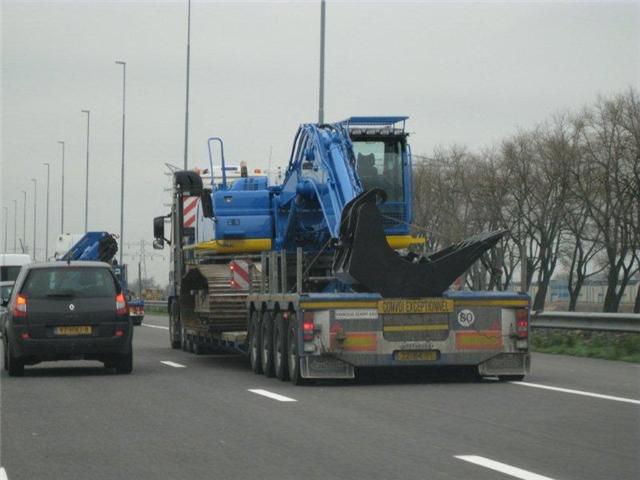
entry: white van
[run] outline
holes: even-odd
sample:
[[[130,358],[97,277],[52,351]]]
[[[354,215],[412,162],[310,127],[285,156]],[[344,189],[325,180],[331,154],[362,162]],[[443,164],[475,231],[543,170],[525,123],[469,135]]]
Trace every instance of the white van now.
[[[0,282],[9,281],[15,281],[19,273],[22,266],[28,264],[33,263],[29,254],[0,254]]]

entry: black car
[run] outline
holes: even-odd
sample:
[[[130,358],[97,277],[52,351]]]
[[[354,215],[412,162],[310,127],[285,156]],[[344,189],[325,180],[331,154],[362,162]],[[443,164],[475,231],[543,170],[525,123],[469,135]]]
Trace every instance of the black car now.
[[[132,373],[132,345],[133,327],[129,316],[128,305],[122,290],[109,265],[103,262],[78,262],[49,262],[24,266],[16,281],[10,297],[0,323],[3,333],[4,368],[12,376],[21,376],[24,372],[24,366],[46,361],[78,359],[103,361],[105,368],[114,368],[119,373]]]

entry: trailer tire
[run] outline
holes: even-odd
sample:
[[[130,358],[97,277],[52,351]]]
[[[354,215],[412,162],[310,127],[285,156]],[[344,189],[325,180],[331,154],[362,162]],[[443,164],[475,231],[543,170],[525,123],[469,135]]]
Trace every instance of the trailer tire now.
[[[273,345],[274,345],[274,366],[275,376],[282,381],[288,380],[289,375],[287,363],[287,327],[284,319],[282,313],[276,313],[274,320]]]
[[[180,349],[182,342],[180,332],[180,327],[177,321],[178,317],[178,310],[176,302],[172,302],[169,311],[169,329],[170,345],[172,349]]]
[[[302,385],[307,383],[301,374],[300,361],[300,356],[298,350],[298,327],[295,316],[294,314],[289,314],[289,323],[287,331],[287,337],[288,367],[289,380],[295,385]]]
[[[249,323],[249,359],[252,370],[257,374],[262,374],[262,366],[260,358],[260,327],[258,319],[258,311],[252,310]]]
[[[274,319],[271,311],[266,311],[262,313],[261,330],[261,346],[260,350],[262,369],[264,374],[268,377],[272,377],[275,375],[274,368]]]

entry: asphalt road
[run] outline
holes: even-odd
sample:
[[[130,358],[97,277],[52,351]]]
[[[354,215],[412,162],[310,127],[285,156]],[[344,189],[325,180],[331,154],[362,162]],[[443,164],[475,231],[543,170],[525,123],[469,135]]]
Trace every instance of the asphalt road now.
[[[5,475],[9,480],[62,479],[387,479],[576,479],[640,479],[640,365],[539,354],[533,357],[533,373],[521,384],[484,381],[479,383],[416,372],[368,374],[356,382],[299,387],[253,374],[243,357],[231,355],[197,356],[169,349],[166,329],[143,326],[135,330],[133,375],[110,374],[95,362],[46,363],[27,368],[24,378],[9,378],[4,371],[0,380],[1,410],[0,479]],[[144,323],[166,327],[166,317],[148,316]],[[564,390],[549,390],[540,386],[556,387]]]

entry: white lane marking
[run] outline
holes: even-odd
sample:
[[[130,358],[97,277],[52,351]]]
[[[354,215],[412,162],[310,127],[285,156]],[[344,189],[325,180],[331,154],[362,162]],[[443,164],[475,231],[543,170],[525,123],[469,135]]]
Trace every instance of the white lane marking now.
[[[0,480],[8,480],[8,477],[4,468],[2,467],[0,467]]]
[[[270,398],[278,401],[285,402],[296,402],[297,400],[265,390],[261,389],[249,389],[250,392]]]
[[[640,405],[640,400],[633,399],[629,398],[606,395],[585,391],[569,389],[538,384],[518,381],[515,381],[511,384],[550,390],[573,394],[580,395],[609,400],[628,403],[636,404]]]
[[[455,458],[488,468],[523,480],[554,480],[549,477],[544,476],[499,462],[484,457],[473,455],[461,455],[459,456],[455,456]]]
[[[176,363],[171,361],[161,361],[160,363],[176,368],[186,368],[186,366],[181,364]]]
[[[145,323],[143,323],[140,325],[152,328],[162,329],[165,330],[169,330],[169,327],[165,326],[156,325]]]

